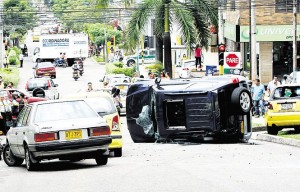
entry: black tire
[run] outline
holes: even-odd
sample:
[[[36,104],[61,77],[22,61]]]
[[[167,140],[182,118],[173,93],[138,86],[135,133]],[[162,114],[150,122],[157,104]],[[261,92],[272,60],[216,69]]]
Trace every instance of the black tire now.
[[[26,167],[28,171],[32,171],[37,170],[38,166],[38,162],[33,162],[31,153],[30,152],[28,147],[26,146],[24,147],[25,153],[25,159]]]
[[[23,162],[25,160],[17,157],[11,152],[9,144],[6,144],[3,150],[3,158],[5,163],[9,166],[20,166]]]
[[[239,88],[234,89],[232,94],[231,97],[231,102],[233,106],[235,111],[239,113],[246,114],[250,112],[251,110],[251,105],[252,101],[251,100],[251,95],[247,88],[241,87],[237,87]]]
[[[43,97],[43,99],[46,95],[44,89],[40,88],[35,88],[32,93],[33,96],[36,97]]]
[[[268,126],[267,129],[268,134],[273,135],[277,135],[279,130],[278,129],[277,127],[272,127],[274,126],[270,127],[272,126]]]
[[[95,158],[95,160],[98,166],[99,165],[106,165],[108,161],[108,155],[97,154]]]
[[[114,149],[114,157],[121,157],[122,155],[122,148],[116,148],[118,149]]]
[[[127,62],[127,66],[129,67],[134,66],[136,62],[134,60],[130,60],[128,61]]]
[[[300,132],[300,127],[296,127],[294,128],[295,132],[295,133],[299,134]]]

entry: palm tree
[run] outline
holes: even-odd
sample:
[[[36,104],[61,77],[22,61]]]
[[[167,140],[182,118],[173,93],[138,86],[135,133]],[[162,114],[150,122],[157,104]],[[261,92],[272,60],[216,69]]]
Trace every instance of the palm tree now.
[[[155,18],[155,34],[157,38],[156,46],[157,59],[162,62],[162,54],[163,51],[162,40],[164,45],[164,61],[165,71],[169,72],[171,76],[172,74],[171,45],[170,31],[172,24],[177,24],[181,33],[183,42],[187,45],[189,49],[198,42],[202,46],[207,47],[210,33],[208,28],[210,24],[217,26],[218,19],[217,10],[217,1],[201,0],[185,0],[185,2],[181,2],[180,0],[144,0],[140,5],[139,3],[133,14],[129,23],[127,34],[127,39],[132,47],[134,47],[138,44],[138,40],[143,31],[145,26],[150,18]]]

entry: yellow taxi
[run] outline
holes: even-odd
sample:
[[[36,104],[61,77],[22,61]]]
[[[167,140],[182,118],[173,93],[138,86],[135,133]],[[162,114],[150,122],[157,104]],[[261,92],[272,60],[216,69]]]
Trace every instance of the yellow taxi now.
[[[122,155],[122,147],[123,145],[121,127],[120,118],[117,110],[115,106],[112,98],[110,94],[106,92],[102,92],[98,91],[100,92],[90,92],[78,93],[75,95],[70,95],[64,98],[75,99],[83,99],[101,116],[105,118],[107,122],[111,129],[112,141],[112,142],[109,146],[109,150],[113,152],[115,157],[121,157]]]
[[[278,87],[271,93],[268,106],[268,109],[265,115],[265,121],[267,128],[268,133],[273,135],[277,135],[279,130],[281,130],[284,128],[294,128],[296,132],[300,132],[300,84],[285,84],[287,85],[282,85]]]

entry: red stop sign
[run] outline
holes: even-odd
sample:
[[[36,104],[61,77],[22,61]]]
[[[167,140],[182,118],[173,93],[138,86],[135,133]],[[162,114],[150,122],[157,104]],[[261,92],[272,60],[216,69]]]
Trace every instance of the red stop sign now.
[[[227,60],[225,60],[226,64],[230,67],[236,67],[239,63],[239,57],[235,54],[228,54],[225,59]]]

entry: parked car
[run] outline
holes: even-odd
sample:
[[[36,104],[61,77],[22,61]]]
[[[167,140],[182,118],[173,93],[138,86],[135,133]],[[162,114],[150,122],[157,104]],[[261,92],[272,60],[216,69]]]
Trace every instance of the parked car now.
[[[251,107],[251,97],[246,79],[242,76],[228,75],[222,76],[211,76],[200,79],[180,80],[170,80],[162,81],[158,78],[154,81],[143,81],[132,84],[129,88],[126,101],[126,113],[128,130],[134,142],[153,142],[159,139],[201,139],[206,136],[211,136],[217,138],[224,138],[234,141],[242,140],[247,141],[250,139],[252,132],[250,111]]]
[[[282,85],[277,87],[270,96],[269,100],[268,109],[265,115],[265,121],[267,128],[268,133],[273,135],[277,135],[279,130],[281,130],[284,128],[294,128],[296,132],[300,132],[300,84],[288,84]]]
[[[100,78],[100,82],[104,82],[108,83],[109,86],[112,87],[111,85],[113,84],[120,83],[129,83],[131,82],[131,78],[127,76],[124,74],[110,74],[108,75],[103,76],[105,77]]]
[[[183,60],[181,65],[177,65],[176,67],[176,71],[178,75],[179,78],[190,78],[192,76],[192,72],[196,72],[195,59],[191,59],[189,60]],[[202,62],[202,66],[201,70],[205,71],[205,67]]]
[[[45,101],[49,99],[46,98],[34,97],[28,93],[26,92],[21,91],[17,89],[4,89],[0,90],[0,91],[3,95],[7,95],[10,100],[12,100],[12,94],[15,93],[18,95],[20,95],[22,92],[25,96],[25,99],[29,102],[27,103],[32,103],[41,101]],[[19,98],[16,100],[18,101],[21,99]]]
[[[122,155],[122,148],[123,144],[122,137],[121,125],[120,118],[111,96],[108,92],[102,92],[98,91],[100,92],[89,92],[79,93],[75,95],[66,96],[68,97],[66,98],[79,99],[84,99],[100,116],[104,118],[110,127],[111,130],[112,142],[109,146],[109,150],[113,152],[115,157],[121,157]]]
[[[34,90],[41,89],[45,92],[45,97],[49,99],[56,100],[54,99],[59,99],[59,93],[57,88],[58,86],[58,84],[55,84],[53,80],[51,78],[47,77],[42,77],[44,78],[30,78],[27,82],[25,88],[29,93],[33,94]]]
[[[39,62],[41,63],[36,63],[35,67],[33,67],[34,71],[34,76],[35,78],[40,77],[48,76],[52,78],[56,78],[56,70],[54,65],[52,64],[54,63],[48,62]]]
[[[136,65],[138,59],[139,64],[142,64],[142,59],[143,59],[145,64],[152,63],[154,63],[156,58],[155,55],[156,53],[155,49],[144,49],[146,50],[141,50],[139,53],[139,55],[132,55],[125,58],[124,63],[128,66],[132,66]]]
[[[4,149],[3,156],[5,163],[9,166],[20,166],[25,159],[27,171],[38,169],[38,163],[42,160],[59,158],[61,160],[77,160],[95,158],[97,165],[103,165],[107,164],[109,151],[108,146],[111,142],[110,129],[105,120],[98,115],[84,100],[61,100],[59,101],[49,101],[39,102],[28,105],[22,110],[17,119],[16,125],[9,130],[6,137],[7,141]]]

